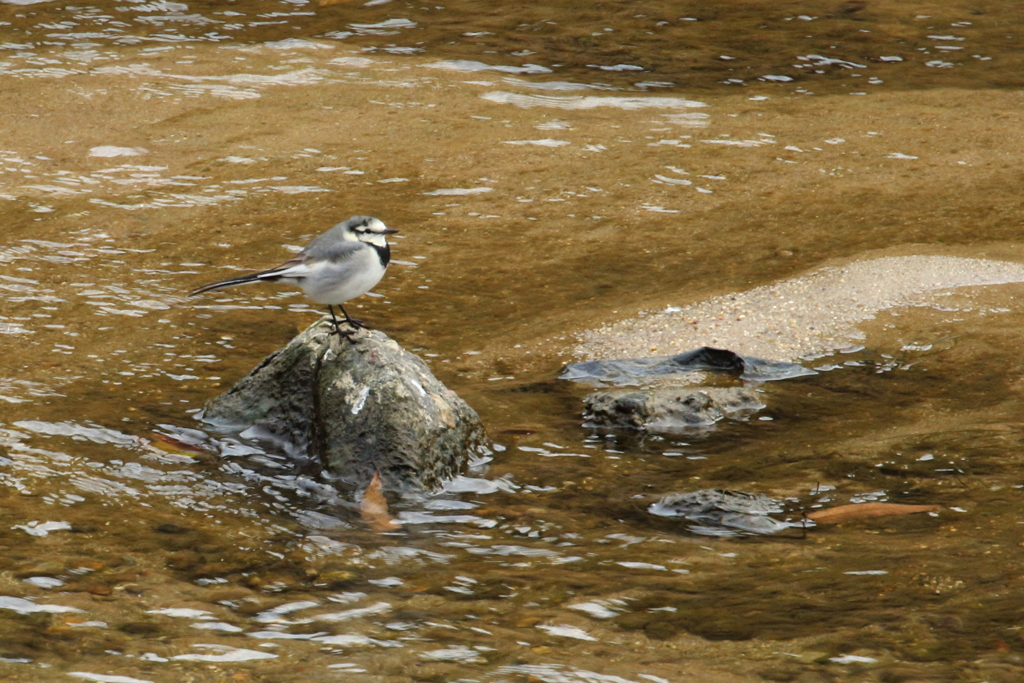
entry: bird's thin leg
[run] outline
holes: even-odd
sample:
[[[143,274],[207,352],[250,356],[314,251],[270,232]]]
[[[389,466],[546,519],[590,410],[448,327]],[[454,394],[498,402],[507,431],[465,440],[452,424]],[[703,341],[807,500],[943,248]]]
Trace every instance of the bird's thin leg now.
[[[337,334],[341,337],[343,334],[340,328],[340,324],[335,315],[332,304],[328,306],[328,307],[334,327],[334,331],[330,334]]]
[[[366,328],[361,319],[351,318],[347,312],[341,304],[339,304],[339,308],[345,316],[345,321],[351,325],[356,328]]]

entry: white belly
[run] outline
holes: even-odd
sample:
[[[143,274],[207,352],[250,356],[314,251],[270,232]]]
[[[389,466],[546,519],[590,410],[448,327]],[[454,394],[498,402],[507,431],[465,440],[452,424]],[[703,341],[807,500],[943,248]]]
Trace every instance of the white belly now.
[[[312,269],[304,279],[301,285],[306,295],[315,302],[327,305],[341,304],[364,294],[372,289],[383,277],[385,270],[382,266],[375,250],[370,247],[359,252],[340,264],[327,262]]]

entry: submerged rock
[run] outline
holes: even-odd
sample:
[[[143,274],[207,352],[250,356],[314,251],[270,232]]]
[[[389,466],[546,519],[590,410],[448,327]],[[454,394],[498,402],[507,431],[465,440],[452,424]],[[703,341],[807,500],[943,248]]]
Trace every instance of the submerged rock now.
[[[814,370],[792,363],[742,356],[731,351],[707,346],[668,357],[634,358],[611,360],[584,361],[570,364],[564,367],[560,379],[582,382],[599,385],[636,386],[660,377],[704,371],[721,372],[734,375],[743,380],[762,381],[779,380],[817,374]]]
[[[584,418],[586,427],[628,428],[664,432],[676,432],[694,428],[709,426],[729,415],[737,417],[749,415],[765,407],[754,389],[743,387],[726,388],[662,388],[647,390],[612,389],[594,393],[584,397]]]
[[[484,430],[476,413],[464,401],[435,378],[421,359],[406,351],[380,331],[360,330],[347,340],[328,334],[334,327],[323,319],[292,340],[286,347],[271,354],[227,392],[207,402],[202,419],[213,426],[279,442],[290,452],[303,452],[318,460],[328,478],[337,485],[364,488],[379,470],[385,488],[405,492],[432,490],[459,473],[473,452],[485,444]]]
[[[757,393],[749,387],[714,388],[686,386],[684,375],[699,372],[716,372],[729,375],[736,380],[761,382],[818,374],[798,364],[742,356],[731,351],[706,346],[670,357],[636,358],[572,363],[564,367],[559,378],[599,387],[610,385],[617,387],[643,386],[635,390],[609,388],[585,396],[584,420],[587,427],[631,428],[665,432],[677,432],[711,425],[727,416],[744,418],[766,407]]]
[[[768,515],[785,511],[782,502],[761,494],[712,489],[705,489],[686,493],[670,494],[649,506],[648,511],[652,514],[663,517],[684,519],[693,523],[689,528],[693,533],[715,536],[733,536],[739,533],[770,534],[803,524],[776,520]]]

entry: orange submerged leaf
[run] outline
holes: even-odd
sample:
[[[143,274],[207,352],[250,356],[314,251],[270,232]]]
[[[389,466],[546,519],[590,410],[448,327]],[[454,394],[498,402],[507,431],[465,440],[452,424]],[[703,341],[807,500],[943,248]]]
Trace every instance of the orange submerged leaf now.
[[[160,432],[152,432],[153,440],[151,444],[155,447],[166,452],[189,456],[207,454],[211,453],[210,449],[198,444],[191,443]]]
[[[374,476],[364,491],[360,503],[360,513],[362,518],[373,530],[378,532],[391,531],[397,529],[401,526],[389,513],[387,500],[383,492],[381,478],[379,472],[375,472]]]
[[[844,522],[873,517],[910,514],[914,513],[938,511],[941,507],[937,505],[913,505],[873,502],[871,503],[851,504],[813,511],[805,514],[806,518],[821,524],[836,524]]]

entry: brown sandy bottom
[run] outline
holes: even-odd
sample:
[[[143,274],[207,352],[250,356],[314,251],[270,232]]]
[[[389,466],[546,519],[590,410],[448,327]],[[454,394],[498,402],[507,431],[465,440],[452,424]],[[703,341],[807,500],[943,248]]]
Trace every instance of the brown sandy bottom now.
[[[618,37],[605,38],[608,16],[557,6],[501,12],[461,4],[432,25],[426,9],[394,4],[259,7],[159,9],[149,3],[66,11],[54,4],[5,6],[0,108],[9,113],[0,160],[1,359],[0,668],[4,680],[281,681],[802,681],[1013,681],[1021,672],[1019,552],[1021,415],[1019,189],[1024,153],[1020,93],[1010,89],[1020,56],[1005,30],[1019,6],[877,3],[865,8],[744,3],[728,8],[615,5]],[[353,302],[351,311],[429,360],[436,373],[480,411],[502,451],[430,501],[391,501],[406,530],[393,536],[368,531],[350,500],[336,500],[272,452],[238,448],[218,458],[169,446],[153,433],[193,424],[190,414],[321,314],[293,290],[253,287],[188,301],[183,294],[199,283],[276,264],[333,223],[355,213],[373,213],[402,231],[379,296]],[[771,384],[766,417],[684,436],[595,434],[579,427],[580,390],[554,381],[559,365],[575,357],[660,356],[704,343],[789,360],[864,345],[810,364],[836,366],[814,377]],[[800,507],[877,500],[942,505],[940,513],[808,530],[808,537],[711,539],[650,516],[645,507],[661,494],[715,487],[765,492]],[[414,27],[351,28],[405,17]],[[640,65],[645,73],[588,66]]]

